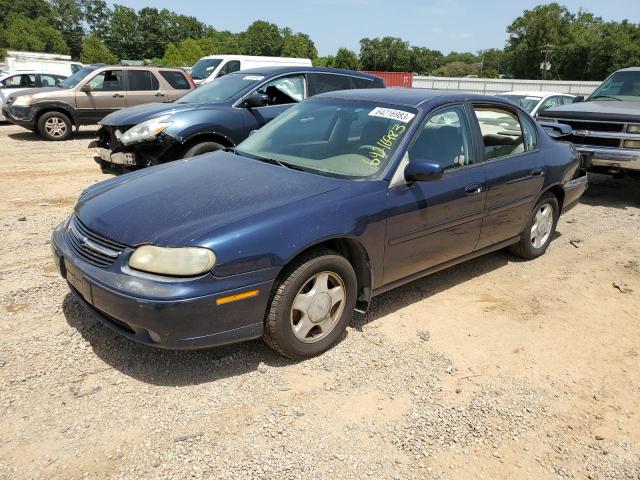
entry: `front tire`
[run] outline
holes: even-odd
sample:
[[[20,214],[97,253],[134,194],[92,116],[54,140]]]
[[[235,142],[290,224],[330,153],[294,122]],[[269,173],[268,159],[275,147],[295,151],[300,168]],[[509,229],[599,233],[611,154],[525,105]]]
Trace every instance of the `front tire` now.
[[[52,141],[63,141],[68,139],[72,133],[72,126],[71,121],[68,116],[63,113],[55,111],[47,112],[40,116],[37,123],[38,131],[45,139]]]
[[[559,216],[559,204],[556,196],[551,193],[546,193],[539,200],[533,210],[518,243],[510,247],[510,251],[517,256],[528,260],[537,258],[545,253],[553,237]]]
[[[183,156],[183,158],[187,158],[212,152],[225,148],[224,146],[216,142],[202,142],[194,145],[187,150]]]
[[[283,279],[277,286],[267,312],[263,337],[269,346],[286,357],[298,360],[312,357],[326,351],[337,342],[351,319],[357,296],[357,279],[352,266],[347,260],[336,252],[329,250],[322,250],[311,256],[307,256],[286,271]]]

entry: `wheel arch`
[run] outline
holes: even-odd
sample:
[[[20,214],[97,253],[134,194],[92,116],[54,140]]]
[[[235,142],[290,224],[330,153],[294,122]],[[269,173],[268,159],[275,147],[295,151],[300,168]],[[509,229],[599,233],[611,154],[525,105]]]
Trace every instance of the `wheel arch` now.
[[[181,144],[180,149],[182,154],[183,154],[195,145],[202,142],[206,141],[210,141],[218,143],[226,147],[230,148],[235,146],[235,143],[227,136],[218,132],[215,131],[211,132],[206,132],[195,134],[189,137],[183,142]]]
[[[356,306],[357,310],[367,311],[372,295],[372,288],[373,282],[369,256],[363,245],[356,239],[349,237],[331,237],[308,246],[303,249],[290,258],[282,269],[274,285],[277,285],[289,271],[288,266],[295,264],[304,257],[313,254],[313,252],[324,248],[335,251],[345,257],[353,267],[356,277],[358,286]]]
[[[69,117],[73,125],[77,127],[78,125],[77,119],[72,107],[69,106],[63,103],[53,103],[49,104],[45,104],[39,107],[35,115],[34,122],[36,126],[40,119],[40,117],[46,113],[52,112],[56,112],[61,113]]]
[[[564,202],[565,194],[564,190],[560,184],[551,185],[543,191],[538,199],[548,192],[553,194],[557,198],[559,206],[559,213],[562,212]]]

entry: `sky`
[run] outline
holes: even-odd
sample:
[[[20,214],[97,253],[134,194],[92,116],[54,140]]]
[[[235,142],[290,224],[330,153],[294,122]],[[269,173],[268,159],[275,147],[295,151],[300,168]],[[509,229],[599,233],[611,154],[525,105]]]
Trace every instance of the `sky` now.
[[[547,2],[524,0],[297,0],[241,0],[237,1],[203,0],[122,0],[108,3],[119,3],[137,9],[145,7],[165,8],[195,17],[218,30],[243,31],[255,20],[264,20],[308,34],[314,42],[321,56],[334,54],[341,46],[359,52],[359,39],[389,36],[399,37],[415,46],[422,46],[448,53],[452,51],[476,51],[488,48],[503,48],[507,37],[505,28],[525,10]],[[640,0],[561,0],[558,2],[574,12],[583,9],[609,20],[627,20],[640,24]]]

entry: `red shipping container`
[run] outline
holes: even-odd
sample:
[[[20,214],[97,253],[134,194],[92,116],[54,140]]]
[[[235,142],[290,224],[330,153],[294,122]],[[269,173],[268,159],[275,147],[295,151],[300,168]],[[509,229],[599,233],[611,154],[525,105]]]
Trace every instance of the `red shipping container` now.
[[[362,73],[366,73],[377,76],[383,79],[387,87],[399,87],[412,88],[413,72],[392,72],[370,71],[365,71]]]

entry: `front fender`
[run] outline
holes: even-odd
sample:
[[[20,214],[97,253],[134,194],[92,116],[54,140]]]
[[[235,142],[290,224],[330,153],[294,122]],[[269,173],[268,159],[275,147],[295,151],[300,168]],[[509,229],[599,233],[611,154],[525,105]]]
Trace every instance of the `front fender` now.
[[[241,113],[231,107],[216,110],[206,109],[201,109],[193,110],[182,113],[178,112],[172,116],[172,124],[163,132],[170,136],[180,143],[185,144],[190,140],[198,136],[215,134],[228,140],[230,144],[235,145],[244,139],[244,127]]]
[[[70,118],[75,125],[79,125],[78,124],[74,106],[66,102],[57,100],[55,101],[47,101],[37,102],[31,105],[34,112],[34,118],[38,118],[42,113],[53,110],[57,110],[64,111]]]

